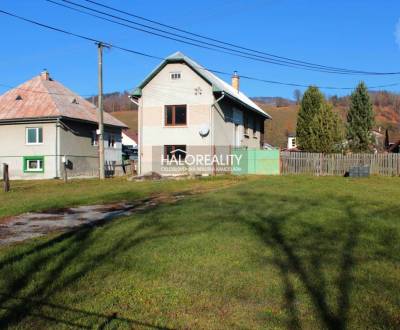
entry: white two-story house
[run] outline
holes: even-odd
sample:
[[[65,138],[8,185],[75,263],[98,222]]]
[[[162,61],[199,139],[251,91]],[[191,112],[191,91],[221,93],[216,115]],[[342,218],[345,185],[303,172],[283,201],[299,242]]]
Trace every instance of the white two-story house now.
[[[264,120],[272,118],[239,90],[239,77],[235,72],[232,77],[232,86],[182,53],[178,52],[166,58],[133,92],[130,98],[139,105],[138,129],[139,149],[139,173],[144,174],[151,171],[161,172],[162,175],[176,174],[174,170],[169,171],[165,166],[168,160],[173,160],[175,155],[180,161],[184,160],[183,169],[192,173],[216,173],[220,168],[222,172],[229,172],[227,164],[233,160],[228,158],[234,147],[252,148],[261,148],[264,141]]]

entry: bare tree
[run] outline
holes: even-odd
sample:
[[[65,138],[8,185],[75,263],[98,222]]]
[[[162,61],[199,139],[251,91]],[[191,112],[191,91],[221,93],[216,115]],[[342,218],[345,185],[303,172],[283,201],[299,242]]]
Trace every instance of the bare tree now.
[[[295,89],[293,93],[293,95],[297,105],[300,104],[301,98],[302,98],[302,94],[300,90],[299,89]]]

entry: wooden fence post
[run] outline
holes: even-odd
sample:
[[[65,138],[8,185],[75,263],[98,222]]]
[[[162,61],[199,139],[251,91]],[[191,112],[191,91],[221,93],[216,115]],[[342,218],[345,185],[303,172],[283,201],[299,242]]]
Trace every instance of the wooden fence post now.
[[[68,179],[67,167],[67,163],[65,162],[63,163],[64,171],[63,175],[64,177],[64,182],[67,183]]]
[[[3,174],[4,186],[4,190],[5,192],[9,192],[10,188],[9,175],[9,169],[8,164],[4,163],[3,166]]]

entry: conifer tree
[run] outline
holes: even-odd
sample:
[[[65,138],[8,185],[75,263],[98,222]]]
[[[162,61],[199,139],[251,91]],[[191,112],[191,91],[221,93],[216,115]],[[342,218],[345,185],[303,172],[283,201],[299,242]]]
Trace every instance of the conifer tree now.
[[[301,101],[298,117],[296,131],[296,138],[297,144],[300,149],[311,152],[315,150],[317,141],[316,142],[315,129],[316,122],[315,119],[316,115],[321,108],[324,102],[324,97],[318,88],[314,86],[310,86],[305,92]]]
[[[350,150],[354,152],[365,152],[371,150],[372,138],[371,130],[372,130],[374,123],[374,117],[373,108],[367,88],[364,82],[360,82],[355,91],[350,95],[350,105],[347,117],[347,137],[349,144]]]
[[[296,132],[297,142],[300,149],[311,152],[331,153],[341,150],[343,132],[341,119],[333,110],[331,105],[326,103],[324,96],[317,87],[310,86],[304,94],[301,104],[299,112]]]

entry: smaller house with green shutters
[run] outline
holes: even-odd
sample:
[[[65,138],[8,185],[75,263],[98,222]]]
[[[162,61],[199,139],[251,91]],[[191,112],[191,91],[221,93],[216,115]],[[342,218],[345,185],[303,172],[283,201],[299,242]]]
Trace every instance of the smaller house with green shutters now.
[[[188,174],[226,172],[231,172],[232,165],[236,160],[233,150],[237,148],[261,149],[264,142],[264,121],[272,118],[239,89],[239,75],[235,72],[232,76],[232,84],[228,84],[213,73],[182,53],[176,52],[160,63],[140,85],[132,92],[131,99],[139,105],[138,128],[139,162],[139,174],[145,174],[152,171],[165,175]]]
[[[98,175],[99,166],[98,155],[98,143],[97,132],[98,124],[96,107],[92,104],[51,78],[48,72],[44,71],[39,75],[0,96],[0,173],[2,169],[2,163],[7,163],[9,167],[9,174],[11,179],[46,179],[62,177],[64,168],[64,162],[68,163],[68,175],[90,177]],[[105,158],[111,169],[114,164],[120,164],[122,157],[122,129],[127,128],[125,124],[108,114],[104,112],[105,134]]]

